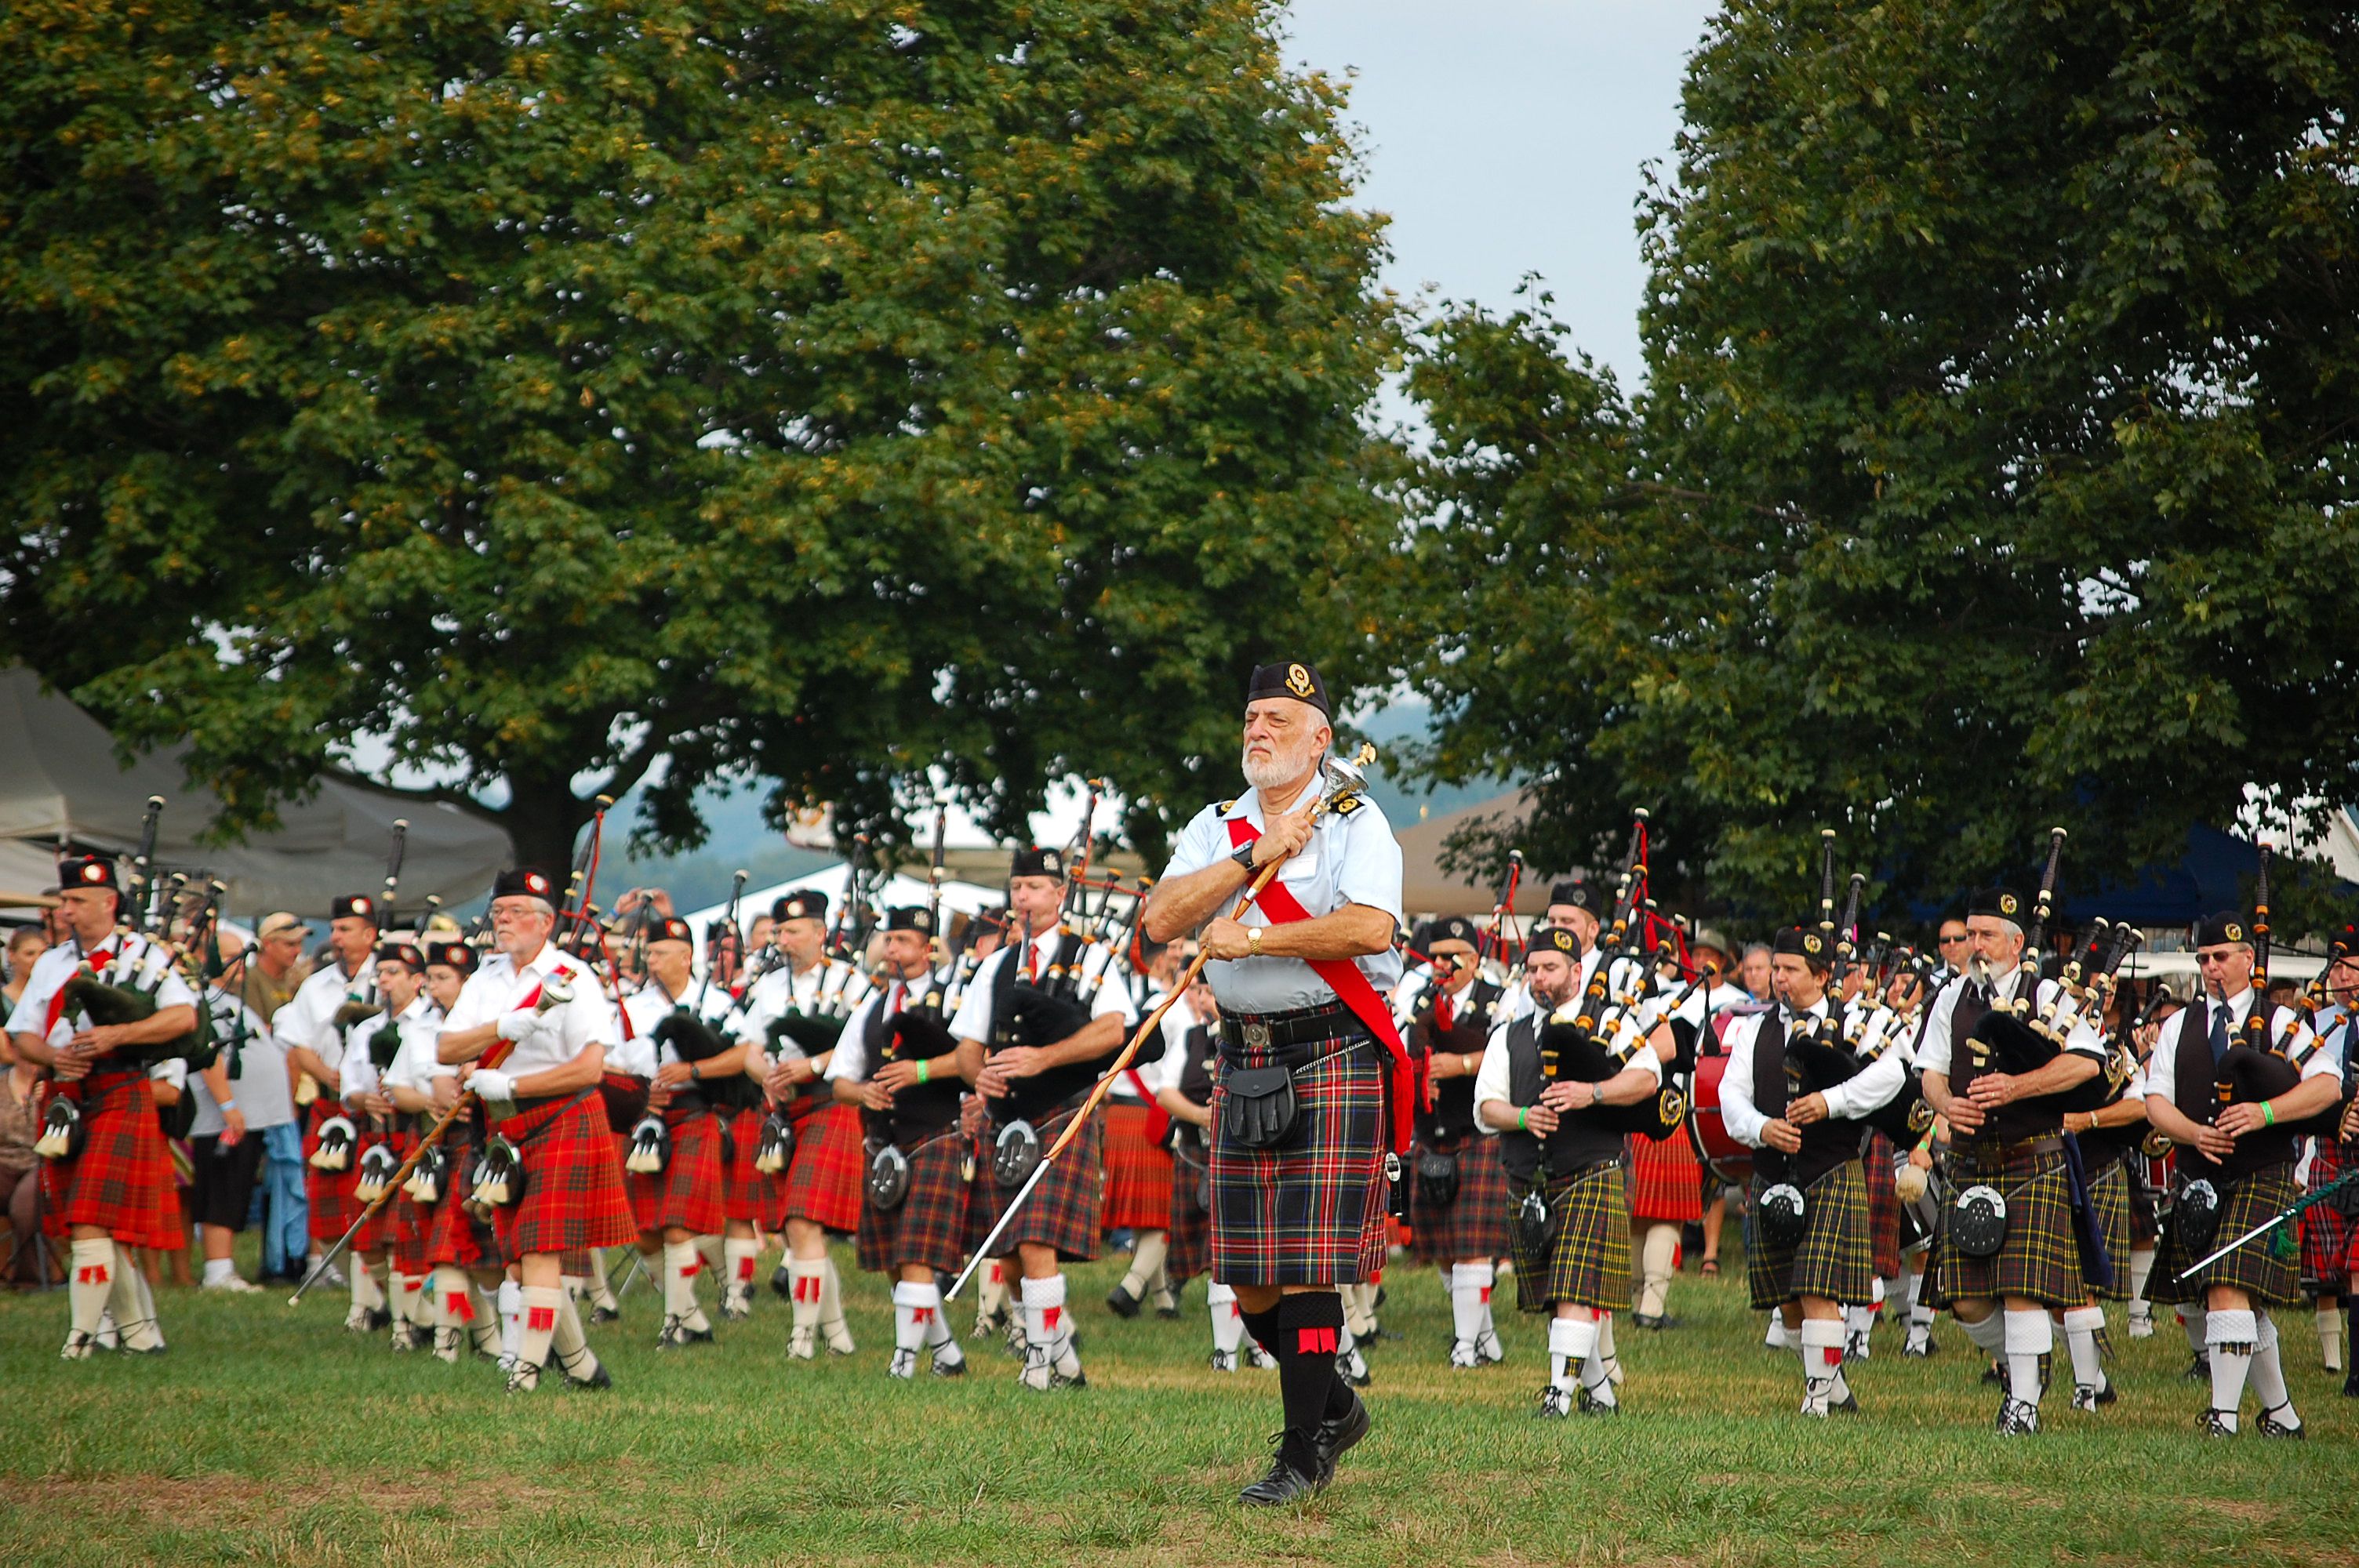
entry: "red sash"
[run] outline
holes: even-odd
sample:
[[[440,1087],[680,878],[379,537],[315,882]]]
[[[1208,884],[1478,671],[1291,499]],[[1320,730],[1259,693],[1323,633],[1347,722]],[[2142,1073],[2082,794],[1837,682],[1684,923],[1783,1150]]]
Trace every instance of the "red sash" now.
[[[63,982],[49,1000],[42,1035],[44,1043],[61,1018],[65,1005]],[[111,949],[103,947],[88,957],[69,980],[77,978],[86,970],[94,977],[102,965],[112,961],[114,955]]]
[[[1405,1154],[1411,1142],[1416,1096],[1413,1068],[1389,1008],[1353,961],[1331,959],[1304,961],[1383,1045],[1391,1059],[1393,1090],[1390,1098],[1392,1152]],[[1289,924],[1312,918],[1294,894],[1274,877],[1254,901],[1273,924]],[[1233,849],[1250,843],[1261,837],[1261,830],[1242,816],[1226,821]]]

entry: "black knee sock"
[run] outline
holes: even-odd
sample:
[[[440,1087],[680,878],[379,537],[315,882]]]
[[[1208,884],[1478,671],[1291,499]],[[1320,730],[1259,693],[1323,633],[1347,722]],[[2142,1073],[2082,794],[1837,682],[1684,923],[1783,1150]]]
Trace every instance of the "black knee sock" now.
[[[1278,1327],[1279,1312],[1277,1306],[1259,1312],[1244,1311],[1240,1305],[1239,1317],[1247,1334],[1253,1341],[1275,1356]]]
[[[1343,1387],[1334,1364],[1344,1315],[1340,1296],[1329,1291],[1285,1295],[1277,1309],[1277,1343],[1270,1347],[1277,1357],[1286,1427],[1307,1437],[1314,1434],[1330,1412],[1332,1394]]]

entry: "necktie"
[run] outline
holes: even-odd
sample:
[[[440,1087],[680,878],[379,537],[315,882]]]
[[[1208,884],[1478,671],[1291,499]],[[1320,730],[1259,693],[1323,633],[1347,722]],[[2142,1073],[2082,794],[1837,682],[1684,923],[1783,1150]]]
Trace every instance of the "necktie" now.
[[[888,1018],[897,1014],[903,1011],[904,987],[903,982],[896,981],[888,999],[886,1012]]]
[[[1038,975],[1038,950],[1037,944],[1027,940],[1025,946],[1025,972],[1027,982],[1037,982]]]
[[[1454,1022],[1454,1002],[1451,994],[1446,989],[1437,993],[1433,1012],[1433,1026],[1438,1033],[1446,1033],[1451,1031]]]
[[[2215,1005],[2207,1003],[2211,1019],[2209,1043],[2212,1058],[2215,1067],[2220,1064],[2230,1047],[2230,1039],[2228,1022],[2229,1006],[2224,1003]]]

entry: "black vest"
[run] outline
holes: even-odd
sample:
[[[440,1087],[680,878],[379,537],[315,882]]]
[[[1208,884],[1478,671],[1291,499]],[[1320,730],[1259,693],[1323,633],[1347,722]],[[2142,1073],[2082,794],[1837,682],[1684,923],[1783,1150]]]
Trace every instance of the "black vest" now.
[[[1489,1010],[1501,993],[1489,980],[1478,979],[1456,1003],[1452,1028],[1446,1032],[1435,1030],[1431,1020],[1437,994],[1430,986],[1420,995],[1413,1011],[1408,1044],[1412,1055],[1430,1055],[1434,1052],[1466,1054],[1479,1058],[1485,1049],[1492,1024]],[[1416,1130],[1419,1140],[1431,1146],[1449,1146],[1475,1134],[1474,1097],[1475,1076],[1472,1074],[1433,1081],[1434,1108],[1419,1109]]]
[[[1088,1092],[1127,1041],[1117,1039],[1101,1057],[1060,1065],[1026,1078],[1012,1080],[1007,1096],[989,1102],[990,1114],[1002,1122],[1022,1119],[1037,1122],[1078,1101]],[[993,980],[990,1049],[994,1053],[1019,1043],[1014,1023],[1023,945],[1019,939],[998,966]],[[1142,1066],[1161,1060],[1163,1035],[1158,1028],[1147,1039],[1132,1065]],[[1079,944],[1070,938],[1059,947],[1057,962],[1078,964]],[[1060,988],[1072,996],[1073,976],[1060,981]]]
[[[1593,1110],[1563,1114],[1557,1130],[1544,1141],[1529,1131],[1508,1130],[1499,1133],[1501,1163],[1515,1184],[1528,1184],[1544,1164],[1551,1181],[1596,1164],[1619,1159],[1624,1150],[1624,1134],[1614,1127],[1599,1125]],[[1503,1041],[1508,1055],[1510,1102],[1519,1108],[1536,1105],[1544,1087],[1538,1036],[1539,1011],[1525,1013],[1509,1025]]]
[[[2209,1044],[2212,1009],[2223,1006],[2200,992],[2180,1016],[2171,1098],[2180,1113],[2201,1125],[2212,1125],[2223,1105],[2272,1098],[2299,1082],[2299,1071],[2276,1052],[2257,1053],[2237,1044],[2242,1032],[2232,1028],[2229,1055],[2215,1066]],[[2293,1162],[2299,1156],[2299,1137],[2287,1126],[2258,1129],[2236,1140],[2229,1154],[2216,1165],[2200,1154],[2181,1153],[2179,1168],[2190,1177],[2215,1174],[2233,1180],[2274,1164]],[[2274,1011],[2265,997],[2255,995],[2254,1003],[2274,1025]]]
[[[957,1120],[959,1103],[966,1086],[955,1072],[947,1068],[925,1085],[911,1085],[896,1095],[888,1116],[865,1115],[871,1135],[881,1135],[901,1149],[910,1149],[946,1130]],[[955,1047],[946,1050],[920,1037],[897,1037],[891,1028],[886,1007],[897,981],[887,980],[877,989],[875,1005],[871,1007],[864,1034],[872,1075],[887,1061],[954,1059]],[[924,1012],[930,981],[903,982],[905,1011]]]
[[[2055,1097],[2013,1100],[1985,1118],[1982,1130],[1966,1141],[1975,1144],[2009,1144],[2061,1134],[2063,1114],[2060,1100]],[[1965,1096],[1980,1071],[1974,1065],[1974,1049],[1969,1035],[1991,1010],[1990,1005],[1975,995],[1971,980],[1962,979],[1951,1023],[1950,1083],[1953,1095]],[[2032,1010],[2038,1010],[2037,981],[2033,984]]]
[[[1859,1123],[1846,1119],[1830,1118],[1799,1129],[1802,1147],[1792,1155],[1765,1146],[1755,1153],[1756,1170],[1767,1183],[1788,1182],[1806,1188],[1860,1152],[1861,1132]],[[1781,1119],[1793,1100],[1826,1087],[1804,1082],[1799,1062],[1789,1059],[1782,1010],[1763,1016],[1754,1044],[1752,1089],[1756,1108],[1767,1118]],[[1831,1014],[1840,1029],[1841,1010]]]

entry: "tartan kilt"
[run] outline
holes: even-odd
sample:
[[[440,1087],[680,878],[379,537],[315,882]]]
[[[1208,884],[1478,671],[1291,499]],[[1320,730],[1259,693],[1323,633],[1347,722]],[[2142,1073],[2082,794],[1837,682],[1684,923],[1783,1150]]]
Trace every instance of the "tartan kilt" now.
[[[859,1107],[825,1103],[805,1096],[789,1112],[795,1142],[776,1212],[780,1227],[787,1219],[804,1219],[838,1234],[855,1234],[861,1223],[864,1176],[864,1139]]]
[[[966,1162],[973,1146],[970,1139],[954,1127],[905,1152],[909,1169],[908,1189],[902,1204],[887,1213],[863,1199],[857,1223],[856,1255],[860,1269],[873,1272],[896,1272],[902,1265],[920,1265],[943,1273],[956,1273],[967,1261],[971,1193],[977,1184],[967,1177]],[[977,1179],[989,1182],[987,1170]]]
[[[2338,1212],[2332,1200],[2307,1208],[2297,1222],[2300,1228],[2300,1274],[2303,1286],[2315,1294],[2341,1295],[2347,1290],[2354,1227]],[[2305,1191],[2314,1193],[2340,1177],[2351,1165],[2332,1139],[2321,1138],[2315,1142]]]
[[[2149,1283],[2148,1299],[2158,1303],[2201,1303],[2210,1286],[2234,1287],[2248,1292],[2256,1305],[2288,1305],[2299,1298],[2298,1263],[2299,1249],[2288,1224],[2227,1255],[2182,1284],[2177,1275],[2202,1255],[2270,1218],[2300,1196],[2289,1162],[2270,1165],[2228,1183],[2211,1178],[2221,1191],[2217,1224],[2211,1244],[2200,1250],[2189,1249],[2167,1227]]]
[[[375,1216],[355,1235],[351,1249],[357,1254],[370,1254],[398,1243],[401,1209],[408,1200],[397,1185],[393,1195],[378,1209]],[[354,1147],[355,1186],[360,1158],[371,1148],[382,1143],[390,1147],[397,1159],[405,1157],[417,1141],[414,1135],[405,1132],[379,1135],[364,1132]],[[354,1195],[355,1217],[366,1207]]]
[[[1679,1133],[1659,1141],[1635,1135],[1625,1140],[1630,1155],[1632,1214],[1636,1220],[1683,1224],[1701,1220],[1701,1170],[1683,1128]]]
[[[495,1211],[502,1252],[512,1259],[632,1242],[637,1234],[603,1109],[593,1091],[567,1098],[505,1120],[497,1130],[518,1146],[525,1171],[524,1192],[516,1201]]]
[[[1880,1279],[1897,1278],[1900,1272],[1901,1254],[1900,1234],[1901,1212],[1895,1173],[1896,1151],[1885,1134],[1871,1131],[1863,1164],[1874,1272]]]
[[[2126,1160],[2116,1160],[2088,1177],[2088,1187],[2093,1216],[2114,1270],[2114,1284],[2107,1287],[2089,1286],[2090,1293],[2104,1300],[2129,1300],[2130,1254],[2134,1245],[2130,1181]]]
[[[1613,1161],[1549,1183],[1548,1196],[1551,1222],[1545,1256],[1526,1247],[1519,1227],[1506,1226],[1513,1234],[1518,1309],[1538,1314],[1567,1303],[1610,1312],[1625,1310],[1631,1298],[1631,1235],[1626,1175],[1623,1162]],[[1515,1198],[1506,1198],[1501,1206],[1503,1221]]]
[[[2142,1154],[2134,1152],[2123,1163],[2126,1190],[2131,1208],[2131,1235],[2134,1248],[2154,1249],[2159,1241],[2159,1221],[2155,1196],[2147,1173],[2150,1168]]]
[[[60,1090],[80,1101],[85,1131],[83,1149],[71,1160],[41,1160],[45,1234],[65,1239],[76,1225],[105,1229],[118,1243],[170,1251],[187,1247],[173,1184],[170,1158],[147,1077],[114,1075],[103,1088],[93,1092],[87,1078]]]
[[[1106,1232],[1121,1229],[1163,1230],[1169,1227],[1173,1161],[1167,1149],[1148,1139],[1148,1129],[1158,1109],[1109,1099],[1102,1108],[1104,1184],[1101,1227]]]
[[[1353,1024],[1349,1033],[1281,1048],[1235,1046],[1223,1038],[1212,1105],[1212,1277],[1226,1283],[1263,1285],[1356,1283],[1375,1279],[1386,1256],[1386,1083],[1390,1070],[1381,1045]],[[1235,1146],[1221,1135],[1226,1081],[1233,1072],[1282,1065],[1295,1067],[1296,1129],[1284,1147],[1264,1150]]]
[[[1990,1184],[2001,1194],[2007,1206],[2006,1230],[1999,1251],[1988,1258],[1968,1258],[1948,1245],[1945,1233],[1934,1240],[1936,1305],[1951,1305],[1961,1300],[2021,1297],[2052,1308],[2085,1305],[2088,1290],[2081,1276],[2079,1249],[2072,1226],[2069,1179],[2061,1152],[2045,1156],[2014,1152],[1990,1164],[1978,1163],[1970,1153],[1955,1156],[1948,1185],[1953,1195],[1977,1184]]]
[[[661,1113],[669,1131],[669,1150],[663,1169],[652,1173],[625,1173],[628,1205],[639,1232],[680,1227],[693,1235],[717,1235],[724,1232],[726,1216],[723,1204],[723,1124],[717,1113],[701,1108],[679,1110],[668,1108]],[[613,1148],[614,1136],[602,1126],[602,1134]]]
[[[310,1106],[300,1149],[304,1159],[310,1235],[314,1242],[333,1243],[360,1218],[363,1206],[355,1195],[364,1142],[356,1138],[349,1164],[342,1172],[327,1172],[308,1163],[320,1146],[320,1127],[332,1117],[344,1114],[341,1102],[324,1094]]]
[[[1209,1269],[1211,1259],[1211,1215],[1201,1200],[1207,1170],[1207,1152],[1201,1145],[1190,1143],[1174,1155],[1169,1195],[1169,1242],[1165,1269],[1175,1288]]]
[[[730,1140],[730,1155],[723,1195],[723,1212],[727,1221],[750,1223],[757,1227],[772,1225],[782,1206],[788,1172],[767,1175],[756,1169],[763,1130],[768,1115],[767,1107],[743,1109],[734,1116]]]
[[[1093,1117],[1039,1183],[1006,1230],[1002,1233],[991,1256],[1005,1259],[1015,1256],[1019,1244],[1053,1246],[1061,1262],[1093,1260],[1100,1253],[1104,1124]],[[979,1237],[988,1232],[1017,1189],[999,1189],[985,1159],[979,1160],[970,1206],[970,1226]],[[1062,1109],[1035,1124],[1044,1155],[1073,1117],[1076,1108]],[[995,1125],[986,1137],[996,1138]]]
[[[1420,1262],[1440,1263],[1493,1259],[1508,1255],[1507,1217],[1513,1203],[1506,1175],[1498,1160],[1498,1139],[1473,1134],[1461,1140],[1454,1150],[1430,1150],[1421,1141],[1413,1146],[1407,1181],[1413,1256]],[[1458,1188],[1450,1204],[1438,1206],[1428,1199],[1415,1174],[1417,1154],[1424,1152],[1451,1152],[1457,1159]]]
[[[468,1181],[482,1140],[477,1126],[479,1108],[455,1120],[441,1141],[449,1162],[441,1195],[435,1204],[422,1207],[425,1223],[425,1258],[430,1266],[452,1266],[469,1270],[503,1268],[508,1260],[500,1244],[495,1227],[465,1201]]]
[[[1799,1241],[1785,1248],[1773,1245],[1763,1236],[1757,1221],[1757,1198],[1771,1184],[1756,1175],[1753,1194],[1756,1203],[1749,1206],[1746,1236],[1748,1288],[1754,1310],[1772,1309],[1801,1295],[1822,1298],[1848,1305],[1865,1305],[1873,1300],[1875,1275],[1865,1168],[1859,1159],[1847,1159],[1803,1190],[1806,1232]]]
[[[432,1211],[417,1204],[404,1190],[397,1193],[391,1206],[397,1215],[391,1242],[392,1267],[399,1272],[415,1275],[429,1271],[429,1247]]]

